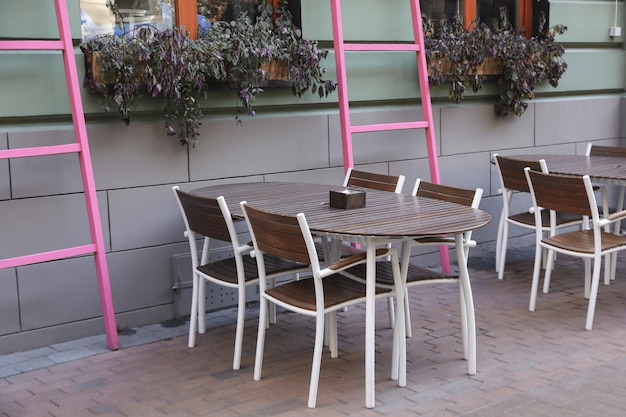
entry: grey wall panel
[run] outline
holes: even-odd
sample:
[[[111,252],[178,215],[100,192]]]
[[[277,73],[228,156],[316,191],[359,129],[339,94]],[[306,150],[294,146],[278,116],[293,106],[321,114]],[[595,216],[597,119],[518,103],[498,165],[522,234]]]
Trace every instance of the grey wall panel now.
[[[190,151],[190,176],[192,181],[251,175],[311,169],[326,167],[328,163],[328,125],[326,115],[313,115],[308,117],[304,116],[297,116],[281,118],[259,117],[244,121],[242,126],[237,125],[234,120],[209,121],[203,128],[210,128],[212,138]]]
[[[424,129],[412,130],[377,132],[353,134],[352,139],[354,158],[354,164],[366,164],[424,157],[428,155]],[[351,125],[357,125],[418,121],[423,119],[421,106],[410,106],[382,108],[357,109],[351,110]],[[339,114],[330,116],[329,136],[330,140],[330,166],[343,166],[343,158],[341,128]],[[438,124],[435,118],[435,134],[438,139]]]
[[[19,310],[17,284],[16,270],[12,268],[8,269],[0,270],[0,335],[15,333],[20,331],[20,314]]]
[[[104,126],[96,126],[88,128],[88,132],[97,189],[111,189],[155,185],[183,181],[188,181],[187,160],[187,149],[180,144],[176,138],[166,136],[163,123],[142,123],[138,121],[127,127],[122,123],[114,123]]]
[[[536,145],[540,146],[563,143],[581,142],[603,139],[619,138],[620,134],[621,98],[612,96],[610,97],[602,97],[582,98],[566,100],[543,100],[535,104],[536,108]]]
[[[20,308],[22,330],[28,330],[102,316],[97,277],[93,256],[79,258],[45,263],[18,268],[18,277]]]
[[[29,158],[18,158],[10,160],[13,198],[17,198],[83,192],[82,176],[77,154],[64,154]],[[41,146],[49,146],[72,143],[76,141],[72,127],[67,125],[52,129],[23,130],[8,133],[9,148],[17,148]]]
[[[0,160],[0,200],[3,200],[11,198],[10,180],[9,171],[9,161],[5,159],[6,160]],[[8,132],[0,132],[0,149],[7,149],[8,145]]]
[[[442,142],[441,155],[450,155],[497,149],[521,147],[532,147],[534,142],[533,135],[534,120],[532,116],[533,112],[533,104],[530,104],[528,109],[522,117],[509,116],[505,118],[497,118],[491,105],[467,103],[455,108],[447,107],[441,109],[441,138]]]
[[[330,168],[302,171],[277,174],[269,174],[265,176],[265,181],[291,181],[311,183],[332,184],[341,184],[344,178],[344,172],[343,167],[335,167]]]
[[[473,189],[479,187],[483,188],[483,184],[488,183],[490,174],[488,153],[483,152],[465,155],[451,156],[445,156],[438,159],[441,183],[452,186]],[[427,158],[396,162],[392,163],[393,170],[395,174],[402,174],[406,176],[403,193],[410,193],[414,186],[416,179],[420,178],[426,181],[431,181],[430,168],[429,162]],[[487,194],[488,190],[484,192]]]
[[[165,186],[133,188],[109,191],[110,228],[111,234],[111,246],[113,251],[122,251],[137,248],[159,245],[166,243],[179,242],[183,240],[184,225],[181,214],[170,186]]]
[[[190,251],[188,243],[175,244],[113,253],[107,256],[110,275],[114,306],[116,313],[130,311],[168,304],[174,304],[174,294],[172,287],[174,283],[173,272],[172,256]]]
[[[0,242],[0,258],[7,258],[89,244],[92,242],[87,219],[87,213],[84,196],[80,194],[5,201],[0,202],[0,228],[3,234],[3,238]],[[98,198],[103,225],[105,244],[108,248],[108,225],[106,221],[106,212],[101,208],[106,207],[106,201],[102,198]],[[103,197],[103,193],[98,196]]]

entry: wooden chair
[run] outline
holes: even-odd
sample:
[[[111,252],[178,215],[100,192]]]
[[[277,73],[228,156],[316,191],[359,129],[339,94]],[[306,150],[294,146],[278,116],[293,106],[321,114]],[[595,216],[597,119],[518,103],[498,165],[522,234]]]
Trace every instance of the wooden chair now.
[[[586,150],[586,156],[605,156],[626,158],[626,147],[612,146],[600,146],[589,143]],[[626,196],[626,186],[622,185],[617,186],[618,193],[616,201],[617,203],[616,207],[608,210],[610,212],[621,211],[624,207],[624,203]],[[610,278],[614,280],[616,269],[616,256],[611,256],[610,265],[611,271]],[[621,221],[617,221],[613,226],[613,233],[620,234],[621,232]],[[604,191],[608,186],[605,184],[595,184],[596,189],[600,188]]]
[[[261,378],[267,315],[267,303],[270,302],[291,311],[315,318],[315,339],[308,400],[308,406],[314,409],[316,402],[324,337],[325,318],[328,314],[331,357],[336,358],[338,354],[336,313],[345,307],[364,302],[366,298],[366,289],[365,285],[338,274],[346,269],[366,262],[366,253],[360,253],[343,259],[325,267],[320,266],[316,248],[304,214],[289,216],[274,214],[257,209],[242,201],[241,206],[251,233],[260,276],[260,309],[254,377],[258,382]],[[265,274],[268,256],[273,256],[304,265],[310,265],[312,272],[312,278],[289,282],[274,288],[268,288]],[[390,258],[397,288],[401,288],[399,263],[396,248],[386,248],[377,250],[376,255],[377,259]],[[394,330],[394,347],[405,343],[404,331]],[[376,297],[387,297],[392,291],[388,289],[377,288]],[[392,362],[398,363],[397,356]],[[394,348],[394,356],[399,352]]]
[[[496,243],[496,270],[498,274],[498,279],[503,279],[506,259],[509,225],[513,225],[527,229],[535,230],[535,219],[530,210],[512,214],[511,209],[512,198],[514,193],[529,193],[528,184],[524,175],[524,168],[529,166],[532,170],[548,172],[548,168],[544,161],[526,161],[509,158],[494,154],[494,158],[501,181],[502,207]],[[563,213],[556,213],[555,228],[564,228],[582,224],[583,219],[579,216]],[[543,211],[543,231],[547,233],[550,229],[550,217],[549,212]]]
[[[189,241],[193,275],[192,297],[188,346],[195,347],[196,332],[202,334],[206,332],[205,317],[205,292],[207,282],[238,290],[237,317],[233,370],[239,370],[241,361],[246,300],[246,287],[258,284],[259,278],[256,261],[247,255],[254,248],[247,244],[241,245],[229,210],[223,197],[213,198],[200,197],[181,191],[178,186],[173,186],[173,191],[182,214],[186,229],[185,233]],[[293,275],[308,270],[301,265],[268,256],[265,274],[271,278]],[[234,257],[217,260],[210,259],[211,239],[231,243]],[[197,239],[204,239],[200,259],[197,244]]]
[[[412,336],[409,306],[408,289],[415,286],[448,283],[455,283],[459,284],[461,321],[464,347],[464,358],[468,359],[467,326],[467,320],[464,299],[458,275],[454,274],[446,274],[436,271],[420,267],[410,261],[411,251],[414,247],[423,246],[455,246],[455,240],[453,236],[434,236],[414,239],[403,242],[401,260],[401,274],[405,281],[406,288],[404,302],[406,332],[407,338]],[[457,203],[474,208],[478,208],[484,191],[480,188],[473,190],[454,187],[427,182],[417,178],[411,195],[431,198],[444,201]],[[381,262],[377,264],[377,284],[383,288],[392,288],[393,282],[392,271],[388,263]],[[476,242],[471,239],[472,231],[464,232],[463,238],[466,260],[470,247],[476,247]],[[361,281],[365,278],[365,270],[361,265],[347,270],[347,274]]]
[[[399,176],[381,174],[355,170],[352,168],[348,168],[344,180],[343,185],[344,187],[351,186],[369,188],[373,189],[398,193],[401,193],[405,179],[404,175],[397,175]]]
[[[589,176],[578,177],[544,173],[525,168],[525,173],[533,201],[536,233],[536,249],[529,307],[530,312],[535,310],[542,253],[542,248],[548,251],[548,261],[549,265],[556,252],[583,258],[585,262],[585,279],[584,292],[589,301],[585,329],[591,331],[593,321],[599,283],[602,257],[610,255],[626,249],[626,237],[604,231],[605,226],[610,225],[626,217],[626,211],[615,212],[604,219],[600,217],[593,186]],[[555,216],[551,215],[551,232],[549,236],[544,236],[542,215],[543,211],[570,213],[579,216],[587,216],[590,220],[590,229],[560,232],[556,227]],[[552,269],[547,267],[544,280],[544,293],[548,290]],[[605,267],[605,280],[609,272]],[[593,261],[593,273],[591,274],[591,261]]]

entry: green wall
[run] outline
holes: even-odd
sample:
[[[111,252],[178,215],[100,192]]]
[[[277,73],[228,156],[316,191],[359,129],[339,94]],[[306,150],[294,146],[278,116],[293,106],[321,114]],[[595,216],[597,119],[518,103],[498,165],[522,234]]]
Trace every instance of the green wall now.
[[[622,48],[623,37],[613,39],[608,36],[609,27],[613,25],[614,4],[604,1],[565,1],[551,3],[551,23],[565,24],[569,30],[559,38],[566,47],[565,59],[569,67],[557,90],[545,85],[537,90],[538,94],[556,96],[622,92],[626,84],[624,52]],[[12,121],[25,117],[43,117],[68,115],[69,109],[60,54],[53,52],[25,52],[5,51],[0,53],[0,120],[8,118]],[[418,94],[414,56],[409,53],[401,54],[364,53],[348,55],[347,63],[350,99],[355,102],[398,101],[416,98]],[[344,0],[342,4],[345,39],[350,40],[411,40],[412,32],[408,1]],[[0,9],[0,38],[52,38],[56,36],[53,1],[22,0],[13,2],[2,2]],[[302,17],[305,36],[318,39],[331,48],[332,30],[330,11],[330,1],[302,0]],[[304,109],[318,105],[335,106],[337,95],[322,100],[310,94],[297,100],[288,89],[280,88],[266,91],[256,101],[257,110],[267,106],[298,106]],[[232,108],[237,105],[234,91],[213,91],[206,103],[207,113]],[[105,103],[84,91],[85,113],[92,114],[106,114]],[[80,37],[78,0],[68,0],[73,33],[77,43]],[[138,110],[159,111],[161,104],[146,99],[139,105]],[[447,87],[433,90],[433,100],[446,101]],[[334,78],[334,56],[331,52],[326,64],[329,76]],[[495,93],[495,87],[486,82],[486,87],[474,96],[483,96]],[[83,57],[77,46],[75,50],[80,75],[83,73]],[[624,27],[623,3],[618,23]]]

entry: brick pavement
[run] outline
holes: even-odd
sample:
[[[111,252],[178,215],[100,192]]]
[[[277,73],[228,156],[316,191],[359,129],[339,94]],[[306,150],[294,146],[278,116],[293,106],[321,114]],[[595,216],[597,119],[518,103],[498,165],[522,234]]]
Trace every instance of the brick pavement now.
[[[550,294],[539,294],[536,313],[527,311],[532,265],[531,250],[509,258],[504,281],[498,281],[493,270],[493,256],[471,257],[471,270],[477,318],[478,374],[468,377],[466,362],[462,360],[456,285],[413,288],[410,293],[414,336],[408,342],[408,387],[400,388],[389,379],[391,337],[383,299],[377,306],[377,326],[376,409],[364,409],[363,307],[351,308],[340,317],[340,357],[332,360],[327,353],[323,358],[317,409],[309,410],[306,405],[314,328],[311,320],[283,312],[267,334],[263,379],[256,383],[252,378],[256,332],[255,310],[252,306],[245,334],[242,370],[231,371],[234,322],[224,313],[219,313],[218,324],[199,337],[195,349],[186,348],[186,336],[174,334],[156,342],[150,340],[115,351],[96,351],[62,363],[40,362],[40,369],[25,368],[0,379],[0,415],[13,417],[40,416],[317,416],[454,416],[495,417],[626,416],[626,290],[625,259],[619,261],[617,281],[607,287],[601,285],[593,331],[583,330],[587,304],[582,295],[582,261],[560,256],[553,276]],[[0,356],[0,370],[7,367],[11,355]],[[184,334],[185,325],[177,329]]]

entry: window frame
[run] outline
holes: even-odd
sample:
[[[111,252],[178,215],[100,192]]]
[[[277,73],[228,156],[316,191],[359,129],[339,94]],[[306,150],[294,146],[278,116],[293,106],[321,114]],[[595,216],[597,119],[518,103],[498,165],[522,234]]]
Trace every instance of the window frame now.
[[[198,34],[197,9],[197,5],[196,0],[175,0],[175,18],[177,27],[184,27],[188,31],[191,38],[196,39]],[[518,0],[519,14],[519,18],[517,24],[519,28],[527,27],[526,36],[531,36],[532,30],[532,0]],[[468,27],[476,19],[477,13],[477,7],[476,0],[463,0],[463,20]],[[280,0],[271,0],[276,4]]]
[[[532,32],[532,0],[518,0],[518,17],[517,28],[527,28],[525,36],[530,37]],[[477,5],[476,0],[463,0],[463,20],[468,28],[475,19],[477,16]]]

